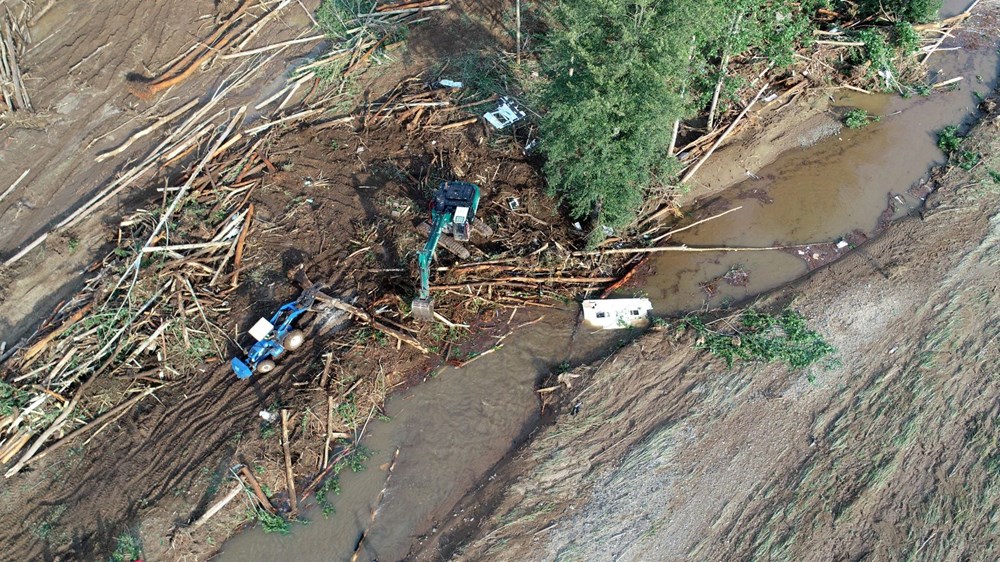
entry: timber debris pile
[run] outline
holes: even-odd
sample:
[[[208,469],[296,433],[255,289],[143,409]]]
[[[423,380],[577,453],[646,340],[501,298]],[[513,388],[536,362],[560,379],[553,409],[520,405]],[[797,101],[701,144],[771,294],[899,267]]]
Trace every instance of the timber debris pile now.
[[[23,58],[25,46],[30,40],[27,22],[31,15],[30,6],[24,4],[16,15],[9,5],[5,3],[0,6],[0,129],[4,128],[15,112],[29,112],[33,109],[28,92],[25,86],[19,60]]]
[[[324,290],[303,322],[310,341],[268,377],[302,386],[282,399],[282,416],[294,419],[305,408],[328,412],[318,425],[292,435],[314,439],[309,451],[288,459],[290,477],[272,484],[286,491],[280,496],[253,494],[263,511],[292,513],[348,455],[390,388],[417,380],[441,363],[464,364],[500,346],[511,330],[515,309],[543,309],[578,296],[594,294],[615,280],[630,257],[578,251],[586,235],[560,220],[520,140],[511,134],[487,138],[496,132],[429,78],[409,78],[349,118],[295,119],[293,127],[243,128],[244,111],[228,116],[223,127],[201,126],[190,116],[172,141],[95,197],[87,209],[141,177],[142,170],[188,151],[199,157],[183,174],[156,187],[154,205],[122,216],[111,235],[116,247],[92,265],[82,291],[57,306],[32,337],[3,351],[3,393],[10,407],[0,414],[0,451],[8,479],[68,445],[91,441],[144,401],[177,402],[181,390],[211,379],[238,383],[228,364],[249,346],[245,332],[254,321],[318,282]],[[466,259],[440,248],[429,278],[441,323],[416,324],[408,306],[418,286],[414,256],[427,239],[420,225],[429,220],[428,200],[441,179],[461,176],[477,182],[484,190],[480,214],[493,236],[469,244]],[[49,249],[71,244],[73,231],[61,228],[42,238]],[[381,368],[372,373],[373,354]]]

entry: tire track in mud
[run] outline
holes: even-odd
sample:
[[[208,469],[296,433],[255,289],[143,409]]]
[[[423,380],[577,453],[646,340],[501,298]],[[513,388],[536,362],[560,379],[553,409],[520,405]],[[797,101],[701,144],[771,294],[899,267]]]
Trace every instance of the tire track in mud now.
[[[299,360],[289,361],[271,378],[239,382],[226,364],[144,400],[124,418],[104,431],[81,452],[58,455],[30,473],[17,476],[8,485],[22,478],[29,479],[31,491],[21,496],[18,505],[8,504],[0,523],[0,542],[19,559],[35,559],[52,555],[59,545],[40,539],[29,530],[43,524],[54,508],[59,507],[59,525],[65,525],[72,538],[60,553],[78,559],[94,559],[111,550],[113,542],[123,527],[135,523],[140,512],[147,506],[155,506],[172,494],[188,493],[204,487],[204,467],[215,466],[218,473],[237,463],[235,436],[259,427],[258,411],[266,408],[309,354],[299,352]],[[198,517],[214,497],[209,487],[191,513],[178,513],[175,525],[179,528]],[[32,510],[32,515],[26,518],[23,514],[27,505],[50,507]],[[49,489],[39,486],[39,481],[49,484]],[[225,475],[215,474],[220,481]]]

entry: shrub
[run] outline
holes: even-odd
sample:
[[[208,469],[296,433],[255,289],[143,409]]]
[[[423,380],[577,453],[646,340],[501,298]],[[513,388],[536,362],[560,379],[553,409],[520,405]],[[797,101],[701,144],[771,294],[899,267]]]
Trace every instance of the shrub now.
[[[962,137],[958,135],[958,127],[950,124],[938,132],[938,138],[937,145],[941,150],[947,154],[950,154],[957,150],[961,144]]]
[[[730,368],[735,359],[770,362],[777,361],[787,362],[792,368],[803,368],[836,351],[816,332],[808,329],[804,318],[797,312],[787,309],[776,316],[749,309],[739,314],[730,324],[731,329],[727,331],[718,331],[711,329],[698,317],[687,317],[684,322],[698,333],[697,348],[706,349],[725,360]]]
[[[920,47],[921,39],[919,35],[914,28],[909,22],[901,21],[895,23],[893,35],[895,45],[901,50],[904,55],[910,55],[917,52]]]
[[[851,7],[857,6],[858,15],[862,17],[875,16],[873,17],[886,16],[892,20],[919,23],[931,21],[935,18],[942,4],[942,0],[853,0],[849,2],[845,0],[841,0],[837,3]]]
[[[860,129],[872,123],[880,121],[880,117],[869,114],[866,110],[857,108],[849,110],[845,115],[844,120],[845,126],[852,129]]]

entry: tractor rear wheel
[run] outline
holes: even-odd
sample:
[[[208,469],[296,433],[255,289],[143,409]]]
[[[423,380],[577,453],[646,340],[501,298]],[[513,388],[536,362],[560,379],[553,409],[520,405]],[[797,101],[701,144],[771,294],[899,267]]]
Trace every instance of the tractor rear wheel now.
[[[276,363],[272,360],[268,359],[258,363],[256,367],[256,371],[260,373],[267,373],[273,371],[276,367]]]
[[[288,351],[294,351],[301,347],[305,341],[305,334],[300,330],[293,330],[286,334],[282,341],[282,346]]]

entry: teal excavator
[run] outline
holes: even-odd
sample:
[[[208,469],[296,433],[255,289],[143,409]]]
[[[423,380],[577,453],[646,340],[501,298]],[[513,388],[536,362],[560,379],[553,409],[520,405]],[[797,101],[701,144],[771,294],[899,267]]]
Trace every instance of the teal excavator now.
[[[427,233],[428,239],[424,247],[418,254],[418,262],[420,282],[419,293],[412,303],[412,309],[415,319],[430,322],[434,321],[433,303],[430,293],[430,268],[439,242],[462,258],[468,258],[469,252],[457,242],[468,242],[473,228],[487,236],[492,234],[491,230],[484,222],[475,220],[480,198],[480,190],[478,186],[471,183],[455,181],[445,181],[440,184],[431,202],[431,223]],[[446,234],[450,234],[454,240],[441,237]]]

